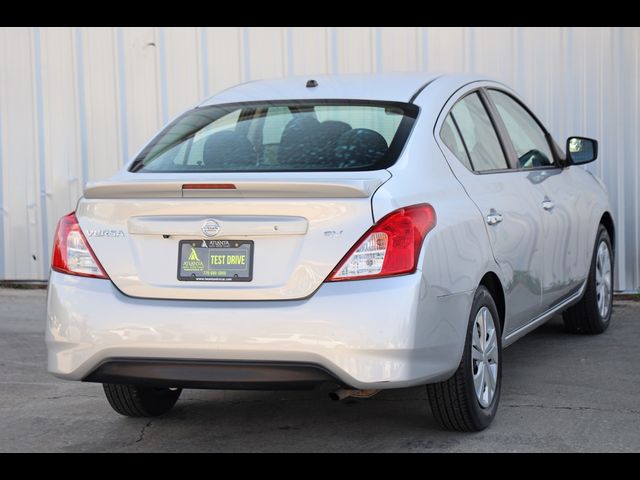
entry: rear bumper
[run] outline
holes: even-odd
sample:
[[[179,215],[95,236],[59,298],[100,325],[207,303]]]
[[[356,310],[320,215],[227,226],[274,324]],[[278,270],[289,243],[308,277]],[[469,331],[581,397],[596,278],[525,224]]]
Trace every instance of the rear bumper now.
[[[460,360],[473,291],[439,297],[424,283],[422,273],[392,278],[323,284],[316,294],[306,300],[284,301],[181,301],[133,298],[124,295],[107,280],[75,277],[52,271],[48,294],[46,339],[48,351],[48,370],[56,376],[71,380],[92,380],[89,376],[107,361],[130,359],[176,360],[268,363],[279,362],[317,366],[341,383],[356,388],[395,388],[427,383],[447,378],[455,371]],[[209,374],[209,388],[232,388],[231,382],[218,382],[219,371],[210,370],[198,379],[204,387]],[[155,379],[160,381],[167,376],[166,370]],[[242,374],[235,378],[239,386],[242,382]]]

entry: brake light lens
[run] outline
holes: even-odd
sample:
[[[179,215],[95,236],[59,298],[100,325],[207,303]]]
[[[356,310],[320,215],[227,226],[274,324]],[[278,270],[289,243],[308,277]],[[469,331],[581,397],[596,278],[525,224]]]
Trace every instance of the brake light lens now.
[[[430,204],[420,204],[399,209],[385,216],[368,231],[363,236],[348,253],[328,277],[326,281],[339,281],[375,278],[413,273],[416,269],[422,244],[428,232],[436,226],[436,212]]]
[[[75,213],[73,212],[61,218],[58,224],[55,235],[52,258],[52,269],[62,273],[73,275],[96,278],[108,279],[107,275],[88,243],[78,223]]]

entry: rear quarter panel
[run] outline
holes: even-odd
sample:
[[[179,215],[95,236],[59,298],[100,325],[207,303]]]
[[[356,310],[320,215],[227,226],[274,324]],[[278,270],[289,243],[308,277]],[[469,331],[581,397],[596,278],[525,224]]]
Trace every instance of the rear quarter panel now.
[[[441,152],[433,139],[433,124],[417,121],[405,151],[396,164],[390,168],[393,177],[379,188],[372,200],[373,213],[375,222],[397,208],[422,203],[429,203],[434,207],[437,218],[437,225],[427,236],[423,245],[418,266],[423,279],[423,286],[417,308],[415,348],[432,348],[436,345],[453,350],[457,353],[454,371],[462,354],[468,320],[475,290],[486,272],[495,272],[502,281],[501,273],[493,257],[481,214],[452,173]]]

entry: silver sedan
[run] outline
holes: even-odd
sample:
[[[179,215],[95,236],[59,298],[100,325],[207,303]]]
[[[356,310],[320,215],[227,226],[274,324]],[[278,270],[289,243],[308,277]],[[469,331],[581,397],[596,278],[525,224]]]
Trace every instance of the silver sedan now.
[[[130,416],[159,416],[173,407],[183,388],[268,389],[312,388],[327,381],[337,386],[333,398],[367,397],[383,389],[425,385],[432,411],[444,428],[469,431],[485,429],[496,415],[501,390],[502,349],[562,311],[567,329],[589,334],[602,333],[610,323],[615,230],[604,186],[580,165],[597,159],[597,141],[570,136],[563,151],[517,94],[502,83],[465,75],[389,74],[276,79],[248,83],[221,92],[173,120],[113,178],[87,185],[75,211],[61,219],[56,233],[48,295],[47,328],[48,370],[60,378],[103,383],[108,402],[118,413]]]

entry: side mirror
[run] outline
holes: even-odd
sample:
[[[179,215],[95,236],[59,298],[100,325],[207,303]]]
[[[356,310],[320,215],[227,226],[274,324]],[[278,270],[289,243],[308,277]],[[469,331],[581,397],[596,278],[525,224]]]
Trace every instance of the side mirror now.
[[[567,139],[566,152],[567,160],[572,164],[579,165],[588,163],[594,161],[597,157],[598,144],[596,140],[583,137],[570,137]]]

